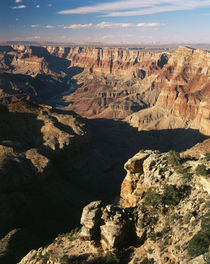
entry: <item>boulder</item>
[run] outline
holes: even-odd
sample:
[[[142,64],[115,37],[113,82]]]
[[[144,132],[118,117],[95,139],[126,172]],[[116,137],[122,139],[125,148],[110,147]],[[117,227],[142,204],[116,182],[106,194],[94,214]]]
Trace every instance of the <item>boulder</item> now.
[[[102,218],[104,221],[104,225],[100,226],[101,232],[101,244],[104,250],[109,250],[115,248],[119,249],[126,245],[126,244],[129,240],[131,238],[134,225],[133,224],[133,220],[130,216],[129,212],[124,209],[111,205],[107,205],[103,212]]]
[[[98,238],[99,236],[101,220],[102,210],[102,201],[94,201],[92,202],[83,208],[82,216],[80,222],[83,226],[81,230],[80,237],[81,238],[87,240],[94,240]]]

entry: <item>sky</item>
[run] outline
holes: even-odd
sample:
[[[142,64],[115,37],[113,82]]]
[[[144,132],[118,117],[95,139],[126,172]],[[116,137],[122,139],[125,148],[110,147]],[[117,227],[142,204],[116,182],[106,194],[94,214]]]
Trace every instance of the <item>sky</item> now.
[[[174,42],[181,43],[210,43],[210,0],[0,0],[0,41],[15,41],[19,40],[26,41],[74,43],[100,42],[111,43],[139,43]]]

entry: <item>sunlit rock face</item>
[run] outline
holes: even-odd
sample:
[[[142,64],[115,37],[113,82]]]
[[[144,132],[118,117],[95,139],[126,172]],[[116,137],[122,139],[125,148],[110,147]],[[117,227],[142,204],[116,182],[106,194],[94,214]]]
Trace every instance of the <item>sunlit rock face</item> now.
[[[7,51],[2,51],[0,55],[0,100],[6,102],[11,101],[11,96],[18,98],[25,96],[40,103],[48,104],[73,110],[85,117],[94,118],[125,119],[133,126],[137,126],[139,130],[185,128],[199,129],[202,134],[210,135],[209,127],[210,109],[210,52],[181,46],[172,53],[166,52],[111,48],[67,47],[46,46],[40,47],[17,45],[12,45]]]

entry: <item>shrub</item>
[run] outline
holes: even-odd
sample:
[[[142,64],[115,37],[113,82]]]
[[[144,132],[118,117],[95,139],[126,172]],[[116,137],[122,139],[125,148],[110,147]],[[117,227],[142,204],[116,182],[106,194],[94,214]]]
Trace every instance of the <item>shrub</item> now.
[[[144,153],[144,149],[140,149],[139,151],[140,153]]]
[[[179,165],[176,171],[178,173],[183,174],[187,172],[188,172],[189,169],[184,167],[183,165]]]
[[[202,232],[204,231],[200,231],[190,240],[189,244],[188,249],[189,254],[194,257],[205,253],[210,243],[210,234],[208,233]]]
[[[182,176],[183,181],[186,182],[186,183],[191,181],[193,175],[191,174],[193,173],[185,172]]]
[[[156,233],[153,231],[151,231],[147,233],[147,239],[148,237],[151,241],[156,242]]]
[[[144,205],[151,206],[155,208],[158,208],[161,203],[161,195],[156,192],[155,193],[155,188],[150,187],[144,195]]]
[[[204,158],[208,161],[210,161],[210,152],[207,152],[204,156]]]
[[[149,264],[149,262],[148,258],[144,258],[144,260],[139,264]]]
[[[191,256],[195,257],[205,253],[208,252],[208,248],[210,244],[210,210],[209,210],[202,220],[201,225],[201,229],[189,242],[188,248],[188,252]]]
[[[196,173],[197,175],[206,176],[208,175],[208,172],[205,165],[203,164],[199,164],[196,168]]]
[[[180,165],[179,165],[176,171],[178,173],[182,174],[182,178],[184,182],[188,182],[191,181],[192,177],[192,175],[189,171],[189,168],[185,168],[184,166]]]
[[[162,199],[163,203],[163,204],[168,205],[177,205],[181,199],[181,195],[179,191],[175,185],[165,185],[164,187],[164,191]]]
[[[177,166],[181,164],[181,160],[180,155],[179,153],[173,150],[171,150],[169,151],[168,160],[169,164],[174,165],[172,166]]]
[[[119,253],[118,251],[114,251],[112,252],[108,251],[106,254],[106,262],[104,263],[111,264],[113,263],[114,264],[120,263],[120,258]]]

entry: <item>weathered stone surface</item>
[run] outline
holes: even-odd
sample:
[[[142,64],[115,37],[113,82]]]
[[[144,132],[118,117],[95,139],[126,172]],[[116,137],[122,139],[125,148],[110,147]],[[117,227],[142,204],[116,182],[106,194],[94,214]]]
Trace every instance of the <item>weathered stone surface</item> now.
[[[124,211],[126,210],[112,205],[107,205],[103,212],[102,218],[104,221],[104,225],[100,226],[101,232],[101,244],[103,248],[104,249],[108,249],[118,248],[118,249],[126,245],[133,230],[133,225],[132,218],[129,218],[128,212]]]
[[[25,155],[27,159],[31,160],[32,163],[37,170],[38,173],[42,173],[46,168],[49,164],[49,162],[50,162],[48,158],[44,156],[39,153],[38,153],[37,149],[28,149],[30,150],[26,151]]]
[[[121,196],[124,200],[124,206],[127,207],[132,207],[136,206],[137,201],[141,196],[145,190],[145,188],[141,186],[137,186],[138,184],[139,177],[144,173],[143,168],[143,164],[144,160],[150,155],[147,153],[141,153],[139,152],[125,163],[124,167],[127,172],[127,174],[121,186]],[[134,191],[136,191],[135,195]]]
[[[64,257],[73,264],[75,264],[81,261],[81,256],[88,260],[100,263],[106,263],[112,256],[121,258],[120,261],[126,261],[122,256],[105,254],[110,251],[124,247],[130,249],[123,251],[128,255],[131,248],[132,252],[127,259],[127,263],[132,264],[141,263],[147,259],[152,263],[165,264],[172,263],[189,264],[208,264],[204,260],[202,255],[195,258],[190,256],[188,252],[188,245],[193,236],[200,231],[202,220],[208,211],[210,196],[200,181],[202,178],[195,174],[195,168],[201,161],[208,165],[208,161],[201,160],[183,160],[182,165],[185,168],[189,168],[194,178],[189,182],[183,182],[183,176],[175,171],[167,161],[168,153],[160,153],[156,151],[144,151],[149,155],[143,162],[143,174],[133,173],[139,177],[134,178],[137,182],[135,190],[131,190],[132,197],[136,197],[136,208],[125,208],[114,205],[107,205],[102,213],[99,232],[100,236],[101,247],[95,247],[96,243],[75,237],[75,240],[69,239],[69,234],[65,234],[61,237],[57,238],[52,244],[33,253],[33,251],[20,262],[22,264],[41,264],[44,259],[48,263],[56,263],[61,264]],[[176,192],[180,187],[181,197],[179,202],[171,206],[168,204],[163,205],[163,200],[157,198],[164,195],[164,186],[171,185],[176,186]],[[86,216],[82,220],[83,225],[82,232],[89,237],[89,231],[95,224],[94,217],[99,201],[88,205],[93,209],[84,209]],[[159,204],[153,207],[152,203],[145,204],[144,196],[137,195],[138,188],[145,188],[145,192],[151,186],[157,195],[152,198],[158,199]],[[84,226],[87,218],[87,227]],[[128,188],[127,194],[130,192]],[[169,194],[168,199],[171,199]]]
[[[207,263],[204,259],[203,257],[205,256],[201,255],[197,257],[190,261],[189,260],[189,264],[207,264]]]
[[[98,236],[99,238],[99,230],[101,222],[102,208],[102,201],[94,201],[87,205],[83,210],[80,222],[83,226],[81,230],[80,237],[84,239],[89,240],[97,239]]]

